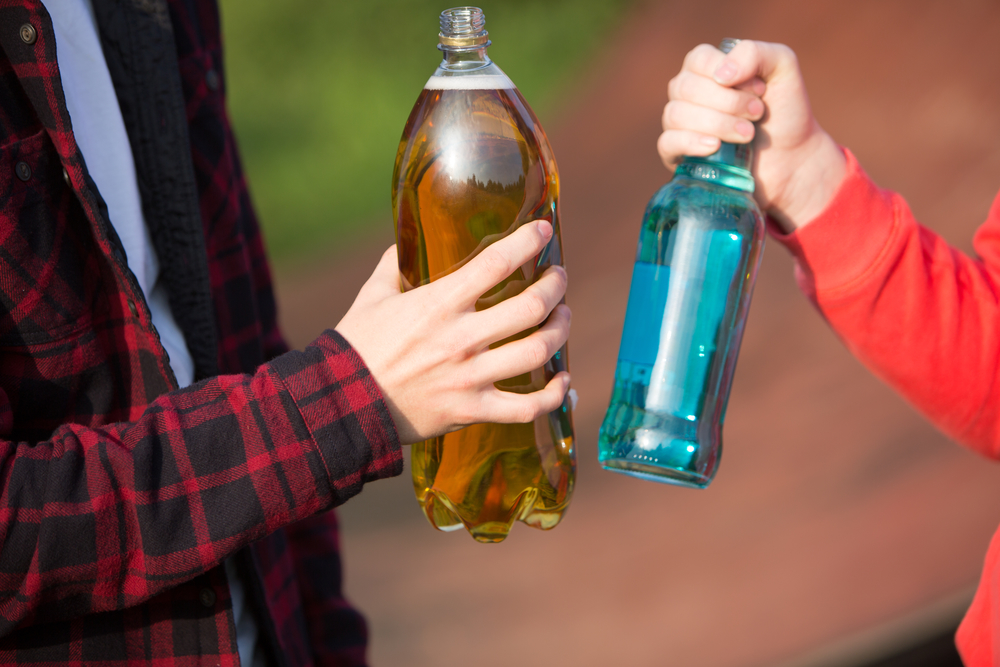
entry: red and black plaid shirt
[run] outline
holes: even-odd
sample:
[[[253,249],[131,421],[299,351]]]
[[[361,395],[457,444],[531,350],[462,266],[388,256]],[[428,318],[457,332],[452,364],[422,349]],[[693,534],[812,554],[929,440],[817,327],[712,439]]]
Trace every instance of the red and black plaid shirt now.
[[[224,106],[219,22],[215,3],[192,0],[93,0],[103,46],[135,157],[144,211],[175,313],[195,362],[197,384],[179,391],[145,303],[75,140],[62,91],[51,21],[40,0],[0,0],[0,483],[0,662],[238,664],[230,597],[221,562],[236,553],[269,655],[280,664],[361,664],[364,660],[365,622],[342,598],[335,516],[327,510],[357,493],[365,482],[401,472],[401,451],[391,417],[363,362],[343,339],[329,330],[303,352],[287,352],[277,328],[269,273]]]

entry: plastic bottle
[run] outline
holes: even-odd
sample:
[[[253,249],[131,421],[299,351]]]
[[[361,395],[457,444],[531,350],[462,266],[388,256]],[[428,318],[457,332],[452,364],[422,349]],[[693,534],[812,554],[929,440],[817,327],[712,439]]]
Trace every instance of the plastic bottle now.
[[[439,48],[445,57],[418,98],[405,127],[397,155],[393,179],[392,196],[402,287],[410,290],[455,271],[492,242],[511,233],[522,224],[544,218],[551,222],[555,232],[545,251],[479,300],[478,310],[524,290],[552,264],[562,264],[558,171],[546,134],[512,81],[485,55],[489,42],[482,10],[471,6],[442,11]],[[561,408],[528,424],[479,424],[411,446],[414,488],[419,502],[431,524],[444,531],[465,527],[478,542],[499,542],[505,538],[515,519],[545,530],[558,524],[572,496],[576,466],[571,409],[567,398]],[[565,345],[546,365],[530,373],[496,383],[500,389],[520,393],[541,389],[556,373],[569,367]],[[529,335],[533,328],[509,340]]]
[[[686,157],[680,164],[672,181],[659,190],[649,202],[642,223],[611,400],[599,434],[599,459],[603,468],[655,481],[704,488],[713,478],[721,456],[723,422],[764,239],[764,219],[753,197],[754,183],[750,170],[753,154],[752,145],[723,143],[717,153],[705,158]],[[725,40],[721,48],[727,53],[737,40]]]

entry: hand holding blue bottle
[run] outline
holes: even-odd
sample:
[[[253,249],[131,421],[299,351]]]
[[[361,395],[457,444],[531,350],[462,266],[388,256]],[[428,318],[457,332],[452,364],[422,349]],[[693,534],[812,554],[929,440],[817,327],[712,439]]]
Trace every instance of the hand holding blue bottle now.
[[[844,178],[846,161],[839,147],[814,118],[797,59],[793,51],[784,45],[742,39],[728,55],[711,45],[700,45],[687,54],[682,69],[668,85],[669,100],[663,112],[663,132],[656,145],[667,169],[672,169],[686,156],[706,156],[718,149],[719,141],[744,143],[756,136],[757,157],[753,169],[757,186],[755,197],[762,207],[788,232],[810,221],[826,207]]]

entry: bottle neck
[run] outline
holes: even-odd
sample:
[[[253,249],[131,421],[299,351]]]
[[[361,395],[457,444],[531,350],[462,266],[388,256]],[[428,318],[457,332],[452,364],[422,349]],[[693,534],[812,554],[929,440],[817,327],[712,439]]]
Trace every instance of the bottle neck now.
[[[467,6],[444,10],[440,16],[439,49],[444,53],[444,59],[439,69],[448,72],[463,72],[487,67],[492,63],[485,52],[491,42],[485,27],[485,17],[483,11],[476,7]]]
[[[755,184],[750,170],[753,159],[753,144],[737,144],[722,142],[719,150],[709,156],[701,157],[686,156],[677,167],[676,175],[714,183],[751,193],[755,191]]]
[[[441,70],[453,72],[462,72],[476,70],[487,67],[493,63],[487,54],[488,42],[482,45],[471,47],[455,48],[442,44],[437,47],[443,52],[443,59],[440,65]]]

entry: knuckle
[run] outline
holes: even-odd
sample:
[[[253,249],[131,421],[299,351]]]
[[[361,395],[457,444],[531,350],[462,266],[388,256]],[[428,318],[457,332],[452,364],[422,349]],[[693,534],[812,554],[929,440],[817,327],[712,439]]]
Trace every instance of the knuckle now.
[[[458,367],[457,371],[452,373],[451,384],[455,391],[461,393],[465,393],[477,390],[479,385],[477,374],[474,370],[474,366],[467,364]]]
[[[454,331],[439,337],[436,357],[439,364],[459,364],[471,358],[475,353],[475,342],[472,336],[462,330]]]
[[[782,44],[777,48],[781,57],[792,65],[798,68],[798,60],[797,55],[794,50],[786,45]]]
[[[673,131],[663,131],[657,139],[657,149],[663,159],[672,158],[674,152],[673,147]]]
[[[533,402],[526,402],[515,411],[516,419],[521,423],[528,423],[534,421],[541,413],[540,407]]]
[[[695,96],[696,90],[697,80],[695,76],[687,72],[682,72],[677,78],[675,89],[676,95],[671,99],[681,99],[690,100]]]
[[[692,69],[705,62],[716,54],[717,51],[714,46],[704,43],[702,43],[692,49],[685,57],[684,64],[684,69]]]
[[[674,99],[678,98],[679,88],[681,86],[680,79],[683,73],[674,76],[668,83],[667,88],[667,94],[668,100]]]
[[[661,134],[657,142],[657,149],[663,163],[667,169],[672,171],[680,160],[682,156],[680,151],[675,148],[674,131],[668,131]]]
[[[680,105],[676,100],[672,100],[664,106],[663,119],[663,126],[665,130],[678,128],[678,118]]]
[[[539,338],[527,339],[528,343],[525,348],[524,353],[525,361],[535,368],[542,366],[548,360],[551,355],[548,344],[543,340]]]
[[[454,388],[458,393],[463,394],[468,392],[474,389],[476,384],[470,376],[466,374],[459,374],[454,380]]]
[[[482,263],[487,273],[491,276],[495,276],[504,277],[513,271],[511,259],[502,249],[492,246],[482,253]]]
[[[548,311],[546,302],[537,291],[532,291],[523,293],[522,305],[522,309],[527,320],[536,323],[542,321],[546,316]]]

